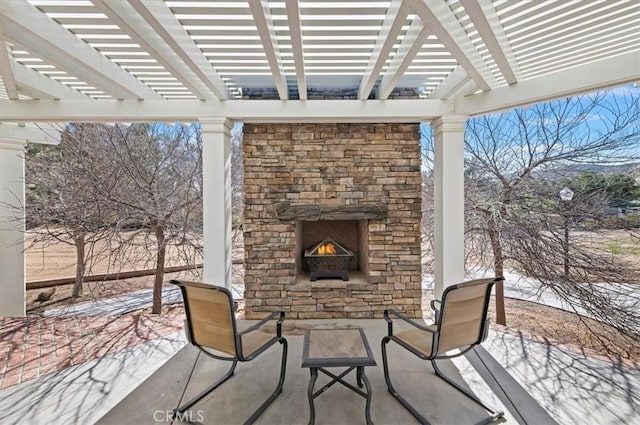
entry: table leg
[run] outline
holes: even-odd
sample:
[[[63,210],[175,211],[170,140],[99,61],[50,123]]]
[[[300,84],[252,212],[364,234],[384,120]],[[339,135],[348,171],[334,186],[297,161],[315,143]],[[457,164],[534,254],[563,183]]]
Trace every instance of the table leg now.
[[[314,425],[315,421],[315,413],[314,402],[313,391],[315,383],[318,377],[318,373],[317,368],[310,368],[311,378],[309,384],[308,390],[308,394],[310,414],[309,425]]]
[[[363,385],[362,380],[363,367],[358,367],[357,370],[357,384],[359,388],[362,388]]]
[[[362,381],[363,381],[366,388],[366,395],[367,393],[365,412],[367,425],[373,425],[373,420],[372,422],[370,411],[372,395],[372,392],[370,383],[364,372],[364,367],[358,367],[358,373],[361,377]]]

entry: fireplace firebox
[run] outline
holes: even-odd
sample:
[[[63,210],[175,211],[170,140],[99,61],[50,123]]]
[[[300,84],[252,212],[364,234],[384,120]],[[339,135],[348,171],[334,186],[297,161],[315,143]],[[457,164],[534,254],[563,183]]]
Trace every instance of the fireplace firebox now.
[[[340,278],[344,281],[349,281],[348,275],[349,263],[354,254],[332,239],[328,238],[321,241],[310,248],[305,250],[304,257],[307,265],[310,271],[310,281],[315,281],[319,278]]]
[[[310,281],[314,282],[320,279],[340,279],[344,281],[350,281],[367,282],[368,272],[368,220],[315,220],[311,221],[299,220],[296,225],[296,273],[298,282]]]

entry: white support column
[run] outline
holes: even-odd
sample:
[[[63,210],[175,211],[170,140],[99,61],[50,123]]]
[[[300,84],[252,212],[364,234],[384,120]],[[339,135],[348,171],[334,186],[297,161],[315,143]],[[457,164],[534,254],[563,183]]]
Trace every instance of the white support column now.
[[[9,138],[0,135],[0,316],[25,316],[26,312],[25,303],[25,260],[24,255],[25,219],[23,207],[25,201],[24,160],[26,141]]]
[[[461,282],[464,278],[464,126],[467,116],[451,115],[453,116],[443,116],[433,121],[435,163],[434,168],[434,183],[435,253],[435,297],[440,299],[445,287]]]
[[[230,288],[232,272],[231,209],[231,137],[232,121],[225,118],[204,118],[199,120],[202,124],[203,158],[203,206],[204,260],[203,281]]]

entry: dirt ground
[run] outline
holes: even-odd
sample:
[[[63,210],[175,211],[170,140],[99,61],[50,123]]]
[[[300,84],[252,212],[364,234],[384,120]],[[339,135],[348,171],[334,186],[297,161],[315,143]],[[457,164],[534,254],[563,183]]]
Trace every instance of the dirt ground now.
[[[594,320],[558,309],[531,302],[513,299],[506,299],[505,304],[508,331],[515,333],[523,332],[543,341],[558,344],[570,345],[574,349],[586,349],[591,350],[614,361],[620,358],[640,362],[640,341],[634,340],[623,335],[613,327]],[[490,307],[491,322],[495,322],[495,310],[492,303]]]
[[[511,299],[506,299],[507,331],[514,333],[522,333],[555,344],[565,344],[577,349],[585,348],[607,357],[628,359],[640,363],[640,341],[634,341],[626,338],[613,328],[596,321],[554,308],[534,303]],[[46,248],[34,248],[27,250],[27,281],[49,278],[70,277],[74,274],[75,255],[72,247],[64,245]],[[115,281],[85,283],[84,295],[75,302],[87,301],[93,298],[97,299],[153,287],[153,276],[149,276]],[[55,293],[48,302],[35,302],[36,296],[48,289],[27,290],[27,310],[29,314],[39,314],[46,308],[64,305],[70,302],[72,285],[57,286]],[[634,249],[638,241],[630,241],[630,247],[614,239],[614,242],[604,242],[624,246],[632,257],[636,256]],[[242,281],[242,268],[240,264],[234,264],[234,280]],[[95,274],[109,270],[109,265],[99,264],[94,269]],[[185,272],[165,275],[165,282],[175,277],[185,277]],[[241,247],[234,247],[234,257],[241,258]],[[492,319],[494,315],[492,305],[491,309]]]
[[[33,281],[49,279],[73,277],[75,275],[76,259],[75,247],[67,244],[59,243],[46,245],[34,242],[34,238],[28,234],[26,241],[26,265],[27,281]],[[137,241],[138,245],[134,248],[141,258],[131,259],[126,263],[121,263],[108,253],[115,252],[115,247],[110,247],[103,243],[98,243],[92,248],[96,260],[87,265],[86,274],[90,275],[134,270],[149,269],[154,267],[154,258],[142,248],[145,240],[138,236]],[[168,260],[166,266],[175,266],[185,264],[185,260],[181,258],[173,247],[169,247],[167,254]],[[134,237],[131,231],[127,236]]]
[[[640,233],[638,230],[632,231],[618,230],[606,229],[608,230],[595,232],[579,231],[572,231],[571,238],[584,246],[587,246],[600,256],[608,256],[620,266],[620,270],[625,270],[625,282],[630,283],[636,283],[640,284]]]

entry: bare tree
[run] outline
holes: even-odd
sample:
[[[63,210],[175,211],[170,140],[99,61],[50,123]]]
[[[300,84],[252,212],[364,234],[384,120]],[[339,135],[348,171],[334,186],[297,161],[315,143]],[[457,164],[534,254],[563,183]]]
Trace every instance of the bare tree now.
[[[243,197],[244,193],[243,186],[244,179],[243,158],[243,137],[242,126],[236,124],[231,131],[231,176],[232,198],[232,214],[234,218],[234,227],[236,227],[242,223],[243,209]]]
[[[503,114],[488,115],[469,120],[465,140],[467,159],[467,186],[470,227],[479,241],[484,240],[490,248],[495,276],[503,276],[506,263],[522,270],[545,285],[549,285],[559,296],[576,300],[576,293],[586,291],[577,298],[582,306],[594,311],[603,311],[602,299],[604,295],[592,287],[582,285],[587,276],[610,282],[621,282],[620,265],[613,263],[574,239],[571,248],[571,274],[562,275],[562,262],[567,246],[563,236],[565,223],[562,217],[569,215],[576,223],[580,215],[580,209],[594,213],[595,205],[602,205],[602,199],[583,200],[571,204],[571,212],[560,202],[558,182],[564,171],[573,164],[604,163],[638,158],[637,146],[640,139],[640,95],[618,96],[599,93],[590,95],[555,101]],[[497,322],[506,324],[502,285],[496,292]],[[638,319],[637,313],[631,318],[608,320],[618,328]]]
[[[27,195],[25,211],[33,244],[47,245],[58,242],[75,246],[76,260],[75,282],[72,292],[72,298],[78,298],[82,293],[84,276],[93,264],[108,253],[98,248],[98,242],[103,241],[113,236],[113,229],[109,224],[107,206],[98,200],[94,186],[86,176],[97,173],[100,139],[104,134],[102,126],[89,124],[74,124],[68,126],[62,133],[61,143],[57,146],[28,146],[26,158],[26,177]]]
[[[27,164],[28,199],[27,216],[35,236],[34,241],[42,243],[61,242],[75,245],[77,254],[76,282],[72,297],[81,295],[83,277],[87,271],[87,265],[106,256],[115,263],[139,265],[145,263],[153,255],[155,270],[152,313],[160,313],[162,304],[162,287],[167,257],[179,258],[195,266],[202,253],[202,173],[201,140],[198,126],[174,126],[139,124],[131,125],[71,124],[65,130],[59,147],[30,148]],[[99,253],[95,250],[99,240],[106,251]]]
[[[116,215],[116,226],[119,231],[119,257],[129,259],[155,252],[155,272],[152,313],[161,313],[164,270],[170,245],[175,250],[172,255],[195,264],[195,258],[201,253],[202,215],[202,153],[199,126],[168,126],[156,124],[135,124],[128,126],[119,125],[111,127],[105,145],[103,169],[99,180],[94,178],[95,190],[101,199],[110,205]]]

